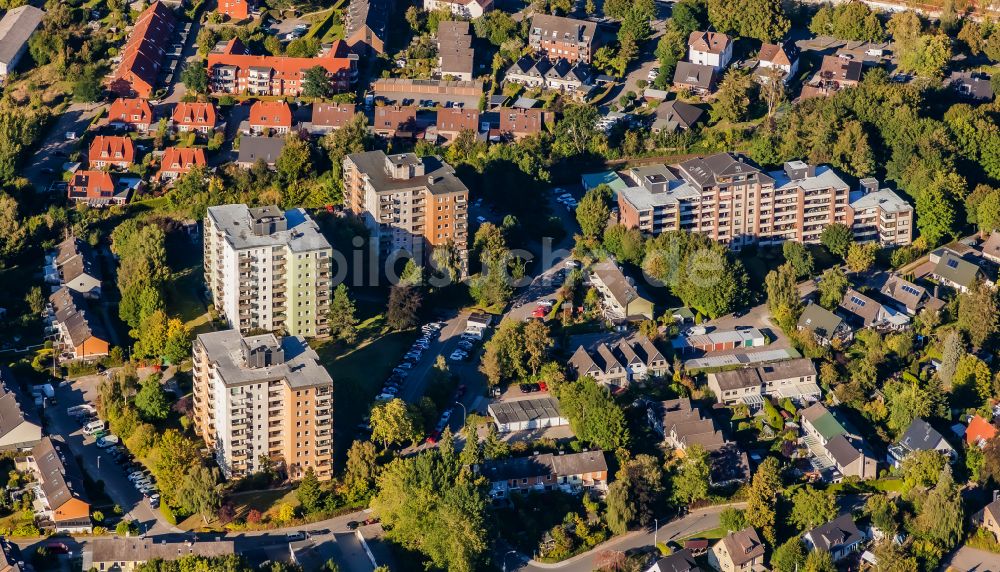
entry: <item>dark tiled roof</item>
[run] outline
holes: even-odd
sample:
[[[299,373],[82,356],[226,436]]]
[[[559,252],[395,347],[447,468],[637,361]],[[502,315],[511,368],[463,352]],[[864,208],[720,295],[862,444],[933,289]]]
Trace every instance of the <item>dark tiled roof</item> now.
[[[849,514],[845,514],[827,523],[817,527],[806,533],[816,548],[829,552],[858,543],[864,539],[864,535],[858,528]]]
[[[89,504],[83,482],[82,474],[71,452],[64,442],[52,437],[44,437],[41,442],[32,449],[32,455],[38,468],[40,476],[40,485],[44,493],[50,508],[55,511],[73,498],[79,499]]]

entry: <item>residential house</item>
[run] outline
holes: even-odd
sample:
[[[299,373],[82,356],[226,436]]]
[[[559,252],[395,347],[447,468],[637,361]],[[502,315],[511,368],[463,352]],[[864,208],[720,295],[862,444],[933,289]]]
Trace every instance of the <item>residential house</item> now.
[[[123,97],[136,96],[149,99],[156,88],[163,63],[167,60],[166,49],[173,38],[173,30],[176,23],[176,18],[172,10],[163,2],[156,0],[138,16],[125,44],[119,51],[121,59],[112,73],[108,84],[111,91]]]
[[[311,134],[316,135],[323,135],[341,128],[347,125],[355,116],[357,112],[355,104],[325,103],[317,102],[312,105],[311,114],[311,121],[308,129]]]
[[[547,88],[573,94],[583,94],[589,91],[592,86],[591,82],[592,72],[589,65],[580,61],[574,62],[564,58],[552,59],[531,55],[525,55],[512,64],[507,70],[504,80],[532,87]]]
[[[755,570],[764,566],[764,556],[766,548],[754,528],[749,527],[741,531],[731,532],[725,536],[714,545],[708,555],[708,562],[713,568],[722,572],[738,572]]]
[[[130,128],[142,133],[147,133],[153,121],[153,113],[148,100],[140,98],[117,98],[110,107],[108,113],[110,126],[121,128]]]
[[[883,305],[852,288],[848,288],[845,292],[844,296],[840,303],[838,310],[854,328],[872,328],[880,331],[891,330],[902,330],[909,326],[910,318],[907,313],[898,311],[892,307]]]
[[[982,244],[980,247],[982,257],[992,262],[1000,264],[1000,232],[994,231],[990,235]]]
[[[916,315],[921,311],[926,309],[932,312],[937,312],[943,307],[944,301],[931,295],[925,288],[907,280],[899,275],[893,274],[886,281],[880,289],[880,293],[887,303],[900,311],[904,311],[912,316]]]
[[[0,76],[5,76],[14,70],[28,48],[29,40],[44,18],[45,12],[31,5],[22,5],[7,11],[0,21]]]
[[[971,521],[977,526],[985,529],[994,535],[995,539],[1000,543],[1000,499],[994,497],[994,500],[979,511],[974,514]]]
[[[842,89],[855,86],[860,82],[863,69],[862,62],[854,59],[847,55],[841,56],[825,55],[822,60],[820,68],[807,85],[803,87],[801,98],[805,99],[809,97],[828,96]]]
[[[641,296],[636,289],[632,280],[626,277],[614,261],[610,259],[595,263],[590,269],[590,282],[602,296],[604,316],[608,319],[614,321],[636,321],[644,319],[653,319],[653,302]]]
[[[798,401],[816,401],[821,395],[821,390],[817,384],[815,367],[810,358],[800,358],[749,368],[718,372],[708,374],[707,383],[719,403],[730,405],[744,403],[754,408],[762,405],[764,396],[773,397],[777,399],[789,398]]]
[[[935,451],[948,456],[950,460],[954,460],[957,454],[954,448],[945,440],[943,436],[928,423],[921,418],[917,418],[911,424],[903,435],[899,442],[889,447],[887,461],[894,467],[898,468],[906,457],[916,451]]]
[[[710,66],[717,71],[725,69],[732,58],[734,41],[724,33],[696,31],[690,34],[688,40],[688,61],[694,65]]]
[[[91,312],[83,295],[64,286],[49,296],[50,308],[48,319],[58,338],[56,349],[60,356],[69,359],[92,360],[110,354],[110,339],[104,330],[103,322]]]
[[[662,557],[656,560],[645,572],[701,572],[701,569],[695,560],[691,550],[684,549],[667,556]]]
[[[225,16],[234,21],[242,21],[248,19],[254,8],[254,4],[253,0],[218,0],[217,12]]]
[[[474,467],[474,472],[483,475],[491,484],[490,496],[495,499],[505,499],[512,493],[523,493],[534,491],[560,490],[564,492],[578,492],[582,490],[594,490],[602,493],[607,490],[608,480],[608,467],[604,452],[600,450],[566,454],[537,454],[527,457],[518,457],[502,459],[488,460]]]
[[[480,113],[477,109],[471,108],[467,109],[463,108],[448,108],[438,110],[436,122],[437,134],[447,141],[453,141],[462,131],[469,131],[476,135],[480,133],[482,126],[480,120]]]
[[[551,59],[564,59],[571,63],[581,62],[589,64],[596,48],[595,41],[597,26],[595,22],[544,14],[534,14],[531,18],[529,33],[529,45],[536,52],[544,55]]]
[[[34,509],[39,528],[60,532],[73,533],[90,533],[92,529],[90,514],[90,505],[84,484],[83,475],[71,450],[62,439],[47,436],[42,438],[38,444],[32,448],[30,456],[16,462],[19,470],[32,472],[36,478]]]
[[[672,341],[673,347],[682,353],[687,353],[695,351],[708,352],[716,352],[744,348],[762,347],[768,343],[768,337],[758,329],[753,327],[734,330],[718,330],[707,332],[702,328],[694,327]]]
[[[162,182],[173,180],[188,172],[193,168],[198,167],[206,167],[207,164],[203,148],[192,148],[170,147],[165,150],[162,158],[160,168],[156,176],[156,178]]]
[[[663,437],[665,445],[683,453],[689,446],[699,445],[709,452],[717,451],[726,445],[726,440],[709,412],[688,398],[680,398],[650,404],[647,410],[647,419],[654,431]]]
[[[28,407],[17,390],[17,385],[9,369],[0,368],[0,451],[23,450],[30,449],[39,444],[42,438],[42,432],[41,421],[32,409]],[[4,567],[0,566],[0,572]]]
[[[423,0],[423,9],[429,12],[436,11],[444,8],[448,9],[451,13],[457,16],[473,20],[480,17],[494,8],[494,4],[493,0]]]
[[[994,100],[994,93],[991,78],[988,74],[980,72],[970,72],[954,71],[944,81],[946,87],[950,87],[961,97],[974,102],[988,102]]]
[[[418,133],[416,113],[418,108],[414,106],[406,106],[392,105],[390,106],[375,106],[372,130],[378,135],[389,138],[412,138]]]
[[[755,78],[764,84],[774,78],[786,83],[790,82],[797,72],[799,51],[796,45],[791,42],[781,44],[763,43],[758,53],[758,66],[755,72]]]
[[[801,424],[806,436],[816,439],[820,445],[825,445],[832,439],[837,436],[844,435],[848,433],[844,427],[822,403],[815,403],[801,412]]]
[[[120,169],[127,169],[135,162],[136,156],[135,146],[131,138],[126,136],[106,136],[100,135],[95,137],[90,146],[88,156],[90,169],[102,169],[106,167],[114,167]]]
[[[813,303],[806,306],[801,315],[797,325],[797,330],[810,332],[820,344],[825,346],[836,340],[841,342],[848,341],[853,338],[853,332],[849,325],[839,316],[817,304]]]
[[[89,298],[99,298],[101,294],[102,273],[94,250],[86,243],[71,235],[57,246],[54,255],[46,256],[47,264],[45,272],[45,279],[47,283],[62,285]]]
[[[392,0],[350,0],[346,16],[344,36],[346,43],[357,53],[372,54],[376,55],[385,53],[388,36],[388,29],[392,8]]]
[[[657,349],[651,340],[640,334],[632,337],[619,340],[611,345],[601,342],[591,349],[580,345],[569,361],[569,365],[576,373],[577,377],[589,376],[601,383],[616,387],[626,387],[631,381],[667,375],[670,370],[670,366],[663,354]]]
[[[496,110],[499,120],[497,129],[501,138],[506,138],[517,141],[542,132],[545,119],[545,111],[538,109],[528,109],[503,107]]]
[[[830,554],[835,562],[842,560],[854,553],[861,551],[862,543],[866,541],[866,536],[856,525],[850,514],[844,514],[831,521],[812,529],[803,534],[802,540],[809,551],[820,550]]]
[[[880,245],[890,247],[907,245],[911,243],[914,224],[914,207],[893,191],[887,188],[879,188],[878,179],[866,178],[860,181],[860,190],[851,192],[848,213],[849,222],[856,240],[860,242],[877,241]]]
[[[503,433],[521,431],[529,431],[551,427],[568,425],[568,421],[560,412],[558,401],[551,397],[495,402],[488,405],[488,412],[493,419],[499,432]]]
[[[815,470],[822,472],[826,472],[831,481],[838,481],[845,477],[856,477],[863,480],[877,477],[877,461],[870,453],[863,440],[849,432],[823,404],[815,403],[801,412],[802,439],[812,455],[811,461]]]
[[[937,280],[943,284],[963,293],[971,291],[981,281],[992,287],[993,283],[979,265],[960,257],[949,250],[944,250],[931,273],[931,277]]]
[[[208,135],[215,129],[217,120],[215,108],[212,102],[180,102],[175,106],[172,116],[172,122],[175,129],[179,132],[184,133],[193,131]]]
[[[339,40],[328,46],[323,46],[317,57],[298,57],[254,55],[235,37],[231,41],[218,43],[208,55],[207,68],[209,79],[209,88],[212,93],[243,94],[257,96],[296,97],[303,92],[307,70],[320,67],[326,70],[328,79],[334,89],[341,91],[349,89],[357,78],[358,55],[350,52],[347,44]]]
[[[977,414],[972,416],[965,431],[965,439],[968,446],[976,446],[983,449],[988,441],[996,436],[998,431],[994,424]]]
[[[285,135],[291,130],[293,123],[291,110],[288,104],[283,101],[257,101],[251,107],[249,117],[249,125],[251,134],[255,135],[268,134]]]
[[[441,21],[437,33],[437,70],[442,77],[465,81],[472,81],[474,72],[474,50],[472,46],[471,24],[466,21]]]
[[[654,133],[666,132],[673,133],[678,131],[691,129],[701,118],[704,113],[702,108],[675,99],[670,101],[666,101],[657,106],[651,128]]]
[[[676,89],[685,89],[695,94],[703,96],[710,94],[713,90],[717,79],[717,69],[712,66],[682,61],[676,63],[672,84]]]
[[[240,138],[240,146],[236,163],[240,167],[246,169],[250,169],[259,161],[263,161],[269,168],[273,168],[285,145],[285,137],[266,137],[244,136]]]
[[[193,557],[212,558],[235,554],[235,541],[221,539],[200,541],[196,540],[169,540],[162,538],[143,536],[127,537],[100,537],[92,539],[85,544],[82,553],[83,570],[96,570],[100,572],[133,572],[141,565],[152,560],[173,561],[189,556]]]
[[[73,173],[67,187],[67,195],[70,200],[76,202],[84,202],[95,207],[111,205],[124,205],[129,201],[133,188],[132,186],[116,183],[108,172],[97,170],[84,170]]]

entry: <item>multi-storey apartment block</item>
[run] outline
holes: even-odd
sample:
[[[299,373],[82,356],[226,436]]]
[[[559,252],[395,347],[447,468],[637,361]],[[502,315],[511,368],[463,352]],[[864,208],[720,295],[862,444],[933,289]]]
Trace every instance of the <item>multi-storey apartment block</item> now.
[[[283,212],[275,206],[252,208],[239,204],[209,207],[205,221],[204,258],[206,284],[212,293],[216,310],[234,327],[244,332],[254,329],[282,331],[290,335],[313,336],[327,335],[329,329],[327,314],[330,305],[332,248],[315,223],[301,208]]]
[[[579,62],[590,63],[595,47],[596,23],[589,21],[542,14],[535,14],[531,19],[531,25],[529,35],[529,45],[537,52],[543,53],[551,59],[565,59],[571,63]]]
[[[244,337],[235,329],[198,335],[193,346],[194,407],[196,430],[214,450],[217,462],[226,477],[239,477],[261,470],[264,459],[284,463],[290,478],[299,479],[311,467],[321,481],[329,479],[332,473],[332,380],[326,369],[319,364],[317,355],[300,336],[279,338],[272,334]]]
[[[620,192],[618,199],[622,224],[654,234],[670,230],[698,232],[738,249],[747,244],[775,245],[788,240],[817,244],[823,228],[833,223],[850,224],[849,187],[831,168],[808,165],[798,160],[786,163],[783,170],[766,173],[740,156],[722,153],[702,158],[694,158],[669,168],[663,165],[635,168],[629,171],[635,185]]]
[[[349,53],[346,45],[340,40],[313,58],[253,55],[238,39],[218,44],[208,56],[209,87],[211,92],[271,96],[297,96],[302,92],[305,73],[311,68],[320,67],[324,68],[334,88],[340,90],[348,89],[357,78],[358,55]]]
[[[888,188],[879,189],[879,181],[873,178],[865,178],[860,181],[861,189],[851,193],[850,211],[851,217],[851,226],[858,241],[877,241],[884,246],[903,246],[911,243],[914,220],[914,208],[897,194]]]
[[[459,256],[462,275],[467,272],[468,240],[468,188],[455,174],[454,169],[437,157],[418,157],[412,153],[387,155],[380,150],[348,155],[344,159],[344,181],[347,207],[355,214],[364,219],[373,239],[378,240],[380,256],[388,256],[401,251],[407,252],[418,260],[429,261],[435,248],[452,244]]]

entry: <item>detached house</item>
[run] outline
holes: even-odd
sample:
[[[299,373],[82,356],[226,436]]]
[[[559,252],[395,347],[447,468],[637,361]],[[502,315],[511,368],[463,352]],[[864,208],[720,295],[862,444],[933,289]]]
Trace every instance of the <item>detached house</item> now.
[[[249,125],[251,133],[257,135],[263,134],[268,130],[280,135],[288,133],[292,127],[292,113],[288,104],[282,101],[258,101],[252,105],[250,110]]]
[[[867,539],[865,534],[860,531],[849,514],[844,514],[833,520],[817,527],[805,533],[802,539],[809,551],[820,550],[830,553],[834,561],[839,561],[860,550],[863,542]]]
[[[798,69],[798,48],[791,42],[783,44],[764,43],[758,54],[758,67],[755,73],[757,80],[763,82],[770,81],[772,76],[787,84],[794,76]]]
[[[130,137],[122,136],[96,136],[89,149],[89,164],[91,168],[101,169],[107,167],[114,167],[122,169],[126,169],[134,163],[136,157],[134,144]]]
[[[165,150],[161,163],[160,169],[156,176],[161,182],[175,179],[188,172],[195,167],[205,167],[207,164],[203,148],[190,148],[170,147]]]
[[[717,71],[713,66],[681,61],[676,64],[673,80],[673,87],[680,89],[686,89],[697,95],[707,95],[711,93],[714,88],[717,77]]]
[[[985,447],[986,443],[997,435],[998,431],[996,427],[989,421],[977,414],[971,418],[966,429],[965,435],[965,439],[968,446],[976,446],[980,448]]]
[[[848,341],[853,338],[853,333],[849,325],[840,317],[816,303],[806,306],[801,315],[797,325],[797,330],[810,332],[821,345],[828,345],[835,340]]]
[[[898,443],[889,447],[887,461],[894,467],[898,468],[906,457],[916,451],[937,451],[953,461],[957,454],[954,448],[945,440],[943,436],[928,423],[921,418],[917,418],[911,424]]]
[[[695,31],[690,34],[688,41],[688,61],[697,65],[711,66],[717,71],[725,69],[732,58],[733,42],[730,37],[725,34],[710,32]]]
[[[691,550],[686,548],[684,549],[659,559],[648,569],[644,572],[701,572],[701,569],[695,560]]]
[[[153,112],[147,100],[139,98],[117,98],[109,108],[109,122],[111,126],[125,129],[131,128],[141,133],[147,133],[153,121]]]
[[[595,490],[602,493],[607,490],[608,478],[608,467],[603,450],[595,450],[571,454],[542,454],[525,457],[489,460],[474,467],[474,471],[484,476],[491,484],[490,496],[495,499],[503,499],[508,497],[510,493],[526,493],[532,491],[560,490],[564,492],[577,492],[583,490]]]
[[[857,291],[852,288],[847,288],[838,310],[855,326],[859,328],[872,328],[878,330],[901,330],[907,328],[910,322],[910,317],[904,312],[900,312],[891,307],[885,306]]]
[[[827,408],[820,403],[816,403],[801,412],[801,424],[803,431],[803,440],[810,452],[816,459],[815,467],[820,470],[836,469],[837,473],[830,475],[831,480],[837,481],[844,477],[854,476],[863,480],[877,477],[877,462],[860,439],[848,432]]]
[[[416,114],[417,108],[413,106],[394,106],[376,106],[374,114],[373,131],[380,136],[391,138],[395,137],[404,138],[413,138],[418,132]]]
[[[29,449],[39,444],[42,438],[41,422],[34,413],[32,409],[25,408],[20,394],[16,390],[15,380],[11,377],[8,370],[0,368],[0,450],[24,450]],[[0,570],[4,570],[1,565]]]
[[[194,131],[204,134],[208,134],[214,130],[216,125],[216,113],[214,106],[211,102],[180,102],[175,107],[172,116],[172,121],[175,129],[182,133]]]
[[[67,195],[70,200],[76,202],[85,202],[92,206],[98,207],[112,205],[123,205],[127,203],[133,189],[130,185],[118,185],[108,172],[97,170],[87,170],[85,171],[78,171],[73,174],[67,186]]]
[[[971,521],[977,526],[984,528],[989,532],[993,534],[999,543],[1000,541],[1000,499],[995,499],[982,509],[974,514]]]
[[[647,409],[647,419],[654,431],[663,436],[664,442],[668,447],[682,452],[692,445],[700,445],[709,453],[720,449],[727,444],[722,433],[709,413],[688,398],[680,398],[651,404]]]
[[[670,367],[665,357],[648,338],[640,335],[627,339],[623,339],[610,346],[603,342],[590,349],[580,345],[569,361],[569,365],[576,373],[577,377],[589,376],[601,383],[617,387],[627,386],[631,381],[645,379],[649,377],[662,376],[670,372]]]
[[[309,132],[314,135],[323,135],[341,128],[348,124],[354,117],[356,113],[356,108],[355,104],[322,103],[318,102],[313,104],[311,111],[311,120],[309,128]]]
[[[265,137],[245,136],[240,139],[240,147],[236,163],[240,168],[249,169],[253,167],[257,162],[262,161],[270,168],[273,168],[285,145],[285,137]]]
[[[603,298],[605,317],[612,321],[634,321],[644,319],[653,319],[653,303],[639,294],[631,280],[626,277],[618,266],[611,260],[606,260],[591,266],[590,283],[596,288]]]
[[[950,250],[944,248],[931,275],[936,280],[960,292],[964,293],[973,289],[980,280],[993,287],[993,282],[989,280],[980,266],[957,255]]]
[[[907,280],[898,275],[891,275],[880,289],[880,293],[889,305],[894,306],[897,310],[904,311],[912,316],[925,309],[935,313],[944,306],[944,301],[931,295],[925,288]]]
[[[713,546],[708,555],[709,564],[715,569],[724,572],[740,572],[760,569],[764,564],[764,556],[766,548],[754,528],[749,527],[741,531],[729,533]]]

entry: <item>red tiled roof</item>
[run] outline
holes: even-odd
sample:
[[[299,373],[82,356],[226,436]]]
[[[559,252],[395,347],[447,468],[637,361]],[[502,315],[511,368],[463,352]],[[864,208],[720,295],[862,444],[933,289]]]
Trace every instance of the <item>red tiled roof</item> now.
[[[120,51],[122,59],[111,77],[110,86],[113,91],[124,94],[133,92],[143,97],[149,97],[155,87],[156,82],[165,53],[164,47],[170,39],[176,18],[170,8],[156,0],[137,19],[136,23],[125,44]]]
[[[86,171],[76,171],[68,184],[68,195],[70,199],[108,199],[114,196],[115,190],[114,182],[109,173],[103,171],[90,170]]]
[[[109,121],[114,122],[119,122],[136,125],[141,124],[151,124],[153,115],[151,108],[147,100],[139,98],[118,98],[112,104],[109,109]],[[138,114],[139,118],[135,119]]]
[[[356,108],[355,104],[338,104],[314,103],[312,109],[312,114],[311,118],[313,125],[324,126],[338,128],[342,127],[350,121],[354,116],[356,112]]]
[[[459,132],[465,130],[471,130],[478,133],[480,123],[480,115],[478,110],[474,109],[468,109],[452,108],[439,110],[437,116],[437,128],[439,132]]]
[[[185,125],[191,127],[214,127],[216,122],[216,115],[214,107],[212,103],[182,102],[176,105],[173,112],[172,119],[176,125]]]
[[[249,122],[251,126],[276,127],[286,127],[290,128],[292,125],[292,117],[291,110],[287,103],[280,101],[258,101],[251,106],[250,113],[250,117]]]
[[[300,77],[306,70],[318,66],[325,68],[331,75],[351,70],[355,60],[346,56],[348,51],[345,43],[339,40],[333,44],[330,50],[323,55],[312,58],[256,55],[250,55],[242,44],[235,39],[230,41],[222,52],[214,52],[209,54],[207,68],[210,72],[215,66],[233,66],[243,70],[253,67],[270,68],[273,74],[272,80],[289,81],[298,81]]]
[[[979,415],[975,415],[970,421],[966,433],[966,442],[970,445],[975,445],[982,441],[987,441],[997,435],[997,428],[988,421]]]
[[[373,127],[376,129],[390,129],[394,130],[407,129],[414,129],[416,124],[416,112],[417,108],[413,106],[377,106],[375,111]]]
[[[542,110],[536,109],[502,108],[498,110],[500,115],[499,130],[504,133],[525,134],[531,134],[540,132],[542,128],[543,116]]]
[[[235,20],[241,20],[247,18],[251,9],[252,4],[251,0],[219,0],[218,5],[218,12],[226,15]]]
[[[204,166],[207,164],[203,148],[190,148],[170,147],[165,150],[161,163],[160,173],[169,172],[182,174],[188,172],[192,167],[199,166]]]
[[[131,138],[123,136],[97,136],[91,144],[89,152],[89,161],[92,166],[98,161],[119,163],[124,162],[130,163],[134,162],[135,156],[135,149]]]

